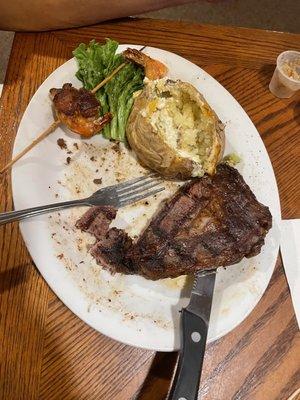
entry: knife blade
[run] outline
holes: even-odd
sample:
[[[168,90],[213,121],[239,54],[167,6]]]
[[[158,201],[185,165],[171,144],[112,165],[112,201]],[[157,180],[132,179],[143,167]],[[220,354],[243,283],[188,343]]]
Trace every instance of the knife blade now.
[[[186,309],[194,314],[196,314],[207,322],[207,324],[209,323],[211,307],[215,281],[216,269],[211,270],[205,270],[198,273],[195,276],[190,298],[190,301]]]
[[[181,348],[176,371],[168,398],[170,400],[198,400],[198,392],[204,357],[210,316],[215,281],[216,273],[216,269],[212,270],[206,270],[199,272],[195,275],[194,282],[188,306],[181,311]]]

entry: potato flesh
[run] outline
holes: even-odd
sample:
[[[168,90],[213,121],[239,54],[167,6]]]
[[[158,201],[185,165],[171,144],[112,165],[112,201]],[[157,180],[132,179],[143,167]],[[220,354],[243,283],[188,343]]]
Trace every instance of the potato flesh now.
[[[167,92],[161,90],[156,92],[156,98],[149,102],[146,112],[147,116],[150,117],[151,124],[156,132],[163,136],[163,140],[181,156],[193,160],[196,164],[192,176],[199,176],[203,175],[205,168],[205,160],[209,155],[212,143],[212,139],[210,135],[205,133],[208,129],[209,118],[203,118],[205,111],[210,112],[206,107],[203,112],[195,101],[191,98],[189,94],[175,87],[169,87],[165,89]]]

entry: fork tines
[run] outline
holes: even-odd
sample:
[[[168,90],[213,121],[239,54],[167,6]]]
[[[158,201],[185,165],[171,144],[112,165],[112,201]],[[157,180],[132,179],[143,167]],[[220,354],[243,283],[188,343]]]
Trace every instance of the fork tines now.
[[[158,178],[157,174],[150,174],[145,176],[137,178],[131,180],[118,185],[116,188],[116,191],[121,208],[122,207],[146,198],[160,192],[164,190],[165,188],[161,186],[161,181],[156,178]]]

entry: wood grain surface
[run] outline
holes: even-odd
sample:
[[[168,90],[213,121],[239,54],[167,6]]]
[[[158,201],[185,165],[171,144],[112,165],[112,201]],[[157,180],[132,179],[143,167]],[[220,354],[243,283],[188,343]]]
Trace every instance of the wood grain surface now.
[[[260,132],[271,158],[279,186],[283,218],[300,218],[300,115],[299,96],[282,100],[275,98],[268,90],[277,55],[283,50],[300,48],[300,35],[236,28],[198,25],[187,23],[141,19],[127,19],[79,29],[34,34],[28,33],[16,33],[0,106],[0,168],[10,160],[14,138],[20,121],[28,103],[38,87],[49,74],[70,57],[72,49],[79,43],[94,38],[100,41],[109,36],[123,43],[145,44],[162,48],[179,54],[202,67],[224,85],[246,110]],[[127,346],[116,342],[94,331],[69,311],[48,287],[34,266],[20,235],[17,223],[0,228],[0,400],[7,400],[71,400],[128,399],[153,400],[165,399],[176,360],[176,353],[156,353]],[[280,257],[268,289],[257,306],[245,321],[229,334],[208,346],[200,392],[201,398],[207,400],[286,400],[300,385],[300,338]],[[0,177],[0,211],[12,209],[10,174]]]

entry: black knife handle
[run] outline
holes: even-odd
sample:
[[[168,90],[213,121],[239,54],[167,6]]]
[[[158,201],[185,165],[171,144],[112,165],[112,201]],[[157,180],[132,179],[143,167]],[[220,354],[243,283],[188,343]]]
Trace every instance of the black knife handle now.
[[[204,356],[206,344],[208,325],[202,318],[190,312],[186,309],[183,309],[181,318],[182,328],[181,330],[182,334],[182,348],[179,357],[178,365],[168,399],[169,400],[197,400],[198,396],[198,391]]]

